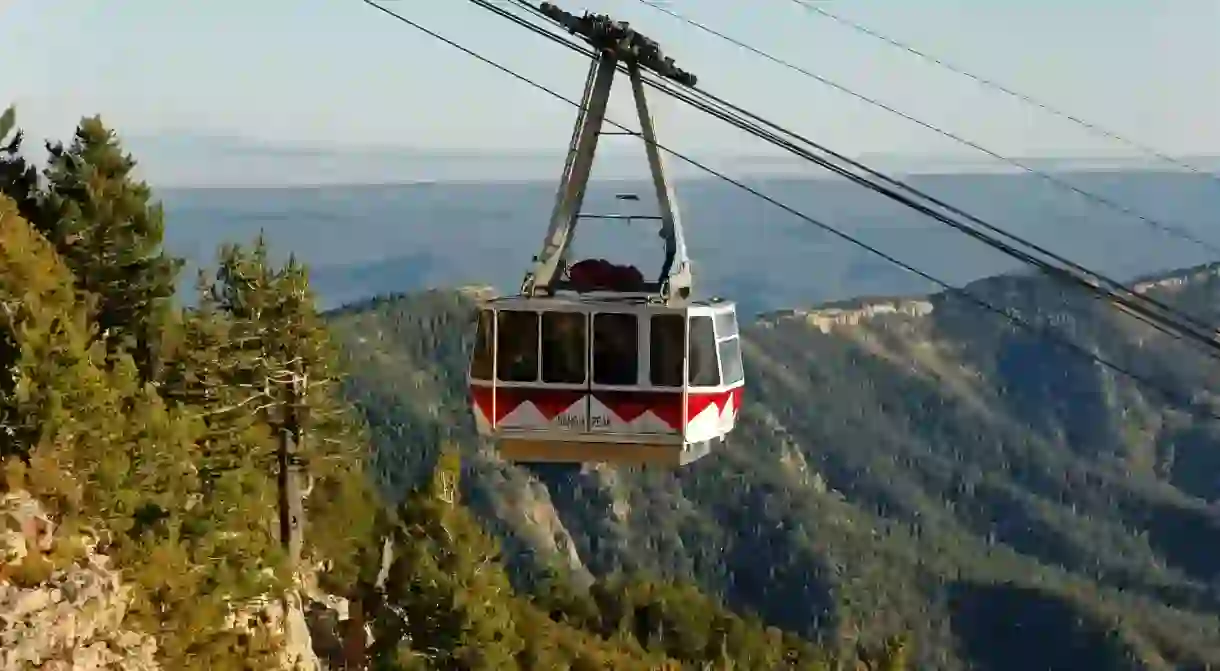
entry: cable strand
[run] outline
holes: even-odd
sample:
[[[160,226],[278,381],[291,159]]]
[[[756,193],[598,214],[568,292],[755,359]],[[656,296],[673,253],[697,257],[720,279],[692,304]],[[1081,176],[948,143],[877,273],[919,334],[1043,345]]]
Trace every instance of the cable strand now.
[[[916,48],[909,44],[887,36],[865,25],[819,7],[806,0],[789,0],[807,11],[815,13],[860,33],[881,41],[959,75],[966,77],[983,86],[997,91],[1071,122],[1091,132],[1126,145],[1143,153],[1220,183],[1220,175],[1204,170],[1149,146],[1130,139],[1106,128],[1060,109],[1026,94],[1019,92],[996,81],[970,72],[947,61]]]
[[[1082,188],[1068,181],[1004,155],[946,129],[924,121],[877,99],[858,92],[844,85],[759,49],[672,10],[657,5],[654,0],[636,0],[642,4],[672,17],[777,64],[810,78],[873,106],[930,130],[947,138],[1040,178],[1061,189],[1070,191],[1096,204],[1137,219],[1167,235],[1187,241],[1220,256],[1220,247],[1197,236],[1184,227],[1162,222],[1114,200]]]

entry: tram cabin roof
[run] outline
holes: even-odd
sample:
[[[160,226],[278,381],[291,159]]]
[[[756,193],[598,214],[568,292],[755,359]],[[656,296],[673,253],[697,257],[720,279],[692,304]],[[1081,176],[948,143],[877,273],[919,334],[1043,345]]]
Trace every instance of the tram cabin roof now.
[[[671,301],[667,303],[653,302],[654,294],[628,294],[612,292],[591,292],[582,294],[568,293],[551,296],[538,296],[532,297],[521,295],[504,296],[486,299],[481,302],[480,307],[492,309],[566,310],[588,311],[603,309],[637,308],[642,311],[671,312],[680,310],[693,309],[697,311],[722,312],[735,310],[736,305],[734,301],[719,299]]]

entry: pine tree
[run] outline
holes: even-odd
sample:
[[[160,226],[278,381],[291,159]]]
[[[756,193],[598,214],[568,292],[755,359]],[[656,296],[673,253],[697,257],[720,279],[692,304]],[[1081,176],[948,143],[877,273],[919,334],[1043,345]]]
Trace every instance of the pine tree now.
[[[15,202],[0,195],[0,360],[4,373],[0,378],[0,440],[0,457],[16,456],[28,462],[33,450],[42,444],[50,426],[49,420],[66,411],[73,399],[52,392],[56,383],[77,379],[72,370],[76,366],[88,367],[88,323],[71,290],[71,276],[46,242],[19,214]]]
[[[219,360],[231,362],[218,381],[227,389],[245,389],[254,401],[241,407],[248,418],[257,407],[257,420],[265,424],[269,437],[293,429],[306,481],[305,519],[326,533],[305,533],[306,551],[313,560],[323,560],[330,570],[325,574],[334,589],[349,589],[355,582],[361,567],[362,551],[370,546],[376,499],[365,472],[365,451],[367,442],[341,394],[336,354],[309,287],[307,270],[290,258],[282,268],[272,266],[266,241],[261,235],[250,249],[230,244],[221,249],[216,279],[204,282],[201,309],[223,317],[226,323],[227,352]]]
[[[28,221],[33,221],[38,215],[39,185],[37,169],[20,153],[24,135],[16,126],[16,109],[11,106],[0,113],[0,193],[7,196],[15,202],[18,214]]]
[[[163,249],[163,207],[152,202],[149,186],[133,177],[136,161],[122,151],[118,138],[96,117],[82,119],[71,145],[49,144],[50,159],[45,174],[47,184],[37,217],[32,223],[51,241],[72,272],[80,292],[98,297],[92,316],[110,352],[126,349],[134,358],[142,380],[157,380],[161,361],[161,335],[170,311],[182,260],[169,256]]]
[[[875,656],[877,658],[870,662],[871,668],[877,671],[904,671],[910,667],[909,657],[910,653],[907,637],[902,635],[888,637],[884,642]]]
[[[414,655],[428,657],[431,669],[511,669],[524,645],[514,623],[513,594],[508,578],[498,560],[497,544],[481,530],[459,501],[460,458],[455,450],[446,450],[439,461],[427,486],[411,494],[401,509],[395,546],[402,549],[392,566],[387,586],[388,599],[395,614],[390,624],[381,623],[379,646],[383,654],[406,644]]]
[[[88,317],[91,305],[77,303],[71,274],[48,242],[17,214],[15,204],[0,197],[0,333],[8,376],[0,397],[4,433],[5,487],[24,487],[51,507],[67,535],[90,528],[107,540],[103,548],[135,588],[128,624],[158,636],[163,664],[182,669],[242,668],[247,660],[267,660],[274,651],[274,640],[243,639],[224,626],[228,600],[240,601],[265,592],[270,587],[262,569],[267,550],[250,541],[256,534],[241,534],[244,512],[232,486],[210,496],[193,461],[203,429],[187,408],[169,408],[151,388],[140,384],[134,362],[127,355],[108,355]]]
[[[279,518],[284,503],[278,474],[285,465],[278,460],[279,435],[291,430],[299,447],[305,499],[305,558],[309,565],[323,564],[322,587],[333,593],[355,596],[358,576],[371,581],[379,551],[374,542],[375,494],[365,477],[361,450],[366,443],[341,398],[332,347],[309,290],[306,271],[292,260],[280,267],[273,265],[265,240],[260,236],[252,246],[226,245],[220,249],[216,271],[199,275],[197,306],[181,311],[164,341],[167,353],[160,393],[171,402],[197,413],[204,428],[196,457],[206,502],[228,502],[233,515],[213,521],[221,532],[210,537],[231,539],[220,553],[248,552],[249,565],[272,570],[277,592],[289,587],[291,555],[281,548]],[[246,574],[238,584],[250,586],[254,584]]]

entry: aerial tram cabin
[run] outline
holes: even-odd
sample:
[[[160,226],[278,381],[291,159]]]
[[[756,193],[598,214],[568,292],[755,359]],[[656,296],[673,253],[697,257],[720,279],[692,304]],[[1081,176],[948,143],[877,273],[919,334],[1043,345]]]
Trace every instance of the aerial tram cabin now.
[[[480,310],[469,381],[479,433],[498,439],[500,452],[507,460],[535,462],[597,462],[684,465],[705,455],[733,429],[742,400],[744,378],[734,305],[727,302],[694,302],[680,306],[657,305],[633,298],[534,298],[515,296],[491,300]]]
[[[731,301],[690,299],[692,274],[679,219],[656,146],[633,40],[646,39],[621,24],[601,20],[585,37],[600,50],[586,84],[584,105],[578,119],[545,245],[522,284],[520,295],[485,300],[479,311],[469,377],[473,416],[479,433],[494,440],[504,459],[521,462],[685,465],[706,455],[733,430],[742,401],[744,376],[735,306]],[[596,259],[569,265],[566,259],[580,211],[614,75],[623,61],[630,77],[660,211],[658,219],[667,257],[656,282],[646,281],[637,269]]]

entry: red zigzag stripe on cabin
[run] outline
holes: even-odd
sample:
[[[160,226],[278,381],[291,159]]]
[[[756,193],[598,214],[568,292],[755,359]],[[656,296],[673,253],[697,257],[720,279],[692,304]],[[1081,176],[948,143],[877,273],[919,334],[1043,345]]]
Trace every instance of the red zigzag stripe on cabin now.
[[[473,401],[485,417],[497,424],[522,404],[528,402],[534,405],[549,422],[587,396],[588,392],[581,390],[536,389],[499,387],[495,389],[495,418],[492,417],[493,391],[491,387],[473,386],[470,390]],[[632,422],[648,410],[671,427],[677,428],[681,417],[681,394],[677,392],[631,391],[597,391],[591,395],[624,422]],[[711,405],[715,405],[718,412],[723,412],[729,400],[733,399],[735,408],[740,409],[743,398],[744,387],[718,392],[688,393],[687,422],[691,421]]]

